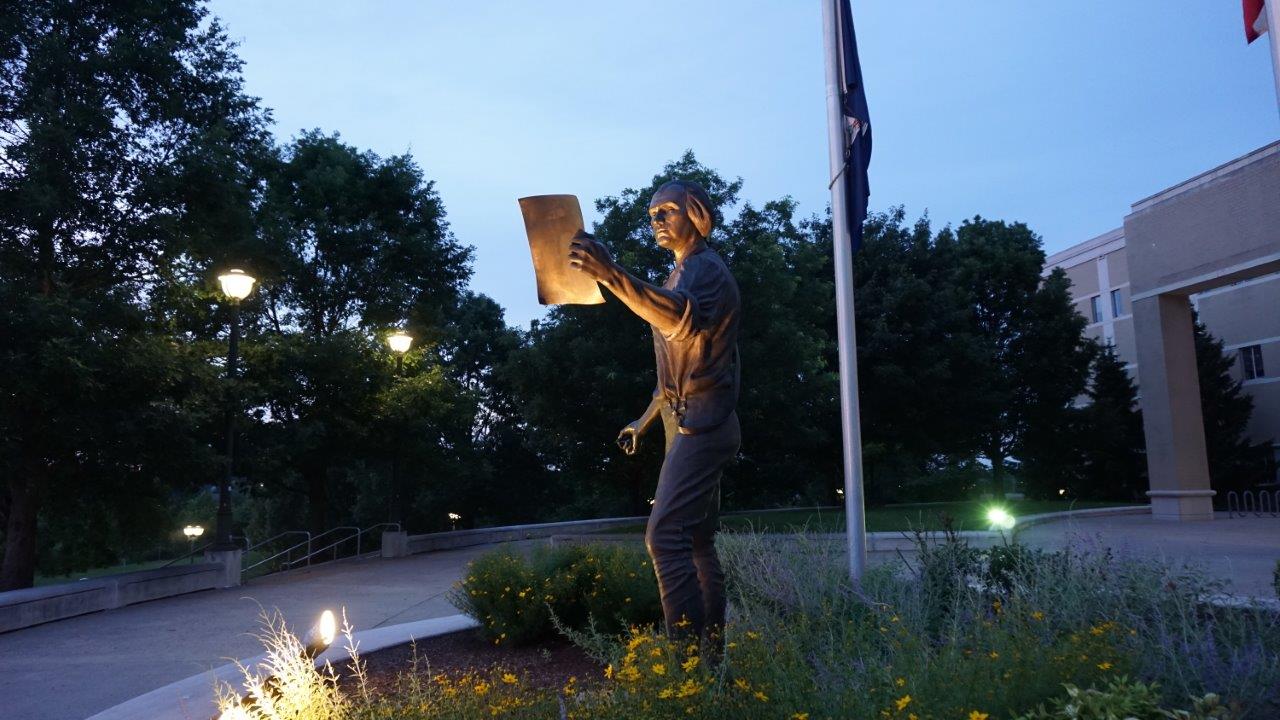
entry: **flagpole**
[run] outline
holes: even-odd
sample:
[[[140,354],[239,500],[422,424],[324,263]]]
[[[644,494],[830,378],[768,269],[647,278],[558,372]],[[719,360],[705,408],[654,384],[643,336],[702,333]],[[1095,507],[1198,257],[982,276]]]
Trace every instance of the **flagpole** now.
[[[838,43],[837,0],[823,0],[826,94],[828,122],[830,176],[834,181],[831,186],[831,200],[839,360],[846,530],[850,576],[855,585],[861,582],[866,562],[866,546],[862,462],[860,431],[853,284],[851,235],[848,225],[845,188],[848,176],[843,172],[845,148],[845,121],[841,107],[840,58]]]
[[[1273,78],[1277,99],[1277,107],[1280,111],[1280,0],[1266,0],[1263,9],[1267,22],[1267,33],[1273,70]]]

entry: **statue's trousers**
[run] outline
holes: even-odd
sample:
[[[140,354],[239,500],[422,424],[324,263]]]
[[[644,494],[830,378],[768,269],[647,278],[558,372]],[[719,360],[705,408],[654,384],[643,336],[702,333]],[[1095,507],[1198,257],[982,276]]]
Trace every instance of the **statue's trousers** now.
[[[724,468],[736,455],[741,443],[739,423],[735,412],[722,423],[706,432],[689,435],[674,432],[676,417],[664,406],[662,418],[667,435],[667,449],[645,535],[646,545],[655,566],[668,635],[701,637],[706,633],[719,636],[724,625],[726,604],[723,575],[714,545],[714,536],[718,523],[721,478]]]

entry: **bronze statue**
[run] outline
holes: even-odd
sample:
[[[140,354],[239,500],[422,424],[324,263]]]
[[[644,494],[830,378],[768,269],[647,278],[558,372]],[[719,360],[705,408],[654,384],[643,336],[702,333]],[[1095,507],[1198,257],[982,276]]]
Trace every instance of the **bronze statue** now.
[[[658,379],[651,401],[642,416],[622,429],[617,442],[626,454],[634,454],[642,437],[660,415],[666,434],[666,453],[644,539],[657,574],[668,635],[708,638],[718,650],[725,616],[724,578],[714,546],[720,499],[719,485],[724,467],[737,455],[741,435],[736,410],[740,372],[737,346],[740,310],[739,289],[726,264],[705,240],[714,226],[713,206],[705,190],[692,182],[674,181],[662,185],[650,200],[649,216],[656,243],[674,253],[675,267],[661,288],[635,278],[614,262],[607,250],[586,232],[577,233],[569,251],[570,264],[607,288],[633,312],[652,326]]]

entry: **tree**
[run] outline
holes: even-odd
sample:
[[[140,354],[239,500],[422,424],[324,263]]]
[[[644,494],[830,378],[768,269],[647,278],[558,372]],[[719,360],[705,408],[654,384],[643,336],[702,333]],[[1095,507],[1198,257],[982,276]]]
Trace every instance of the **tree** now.
[[[1079,409],[1077,422],[1060,436],[1058,445],[1078,451],[1078,455],[1059,471],[1058,478],[1048,477],[1040,486],[1038,495],[1056,497],[1059,489],[1065,489],[1070,498],[1128,501],[1145,500],[1145,492],[1148,487],[1144,437],[1137,385],[1110,344],[1099,347],[1092,364],[1091,377],[1087,392],[1088,403]]]
[[[1270,442],[1250,443],[1248,436],[1248,427],[1253,409],[1253,399],[1242,390],[1242,382],[1234,377],[1235,355],[1224,352],[1224,343],[1210,333],[1197,319],[1193,330],[1210,479],[1219,496],[1225,498],[1227,491],[1251,489],[1255,484],[1266,480],[1266,457]]]
[[[981,452],[991,464],[992,490],[999,497],[1006,489],[1007,464],[1011,458],[1038,460],[1055,450],[1054,432],[1069,424],[1073,400],[1084,391],[1091,354],[1090,345],[1083,337],[1084,319],[1072,307],[1067,277],[1060,268],[1041,278],[1044,256],[1040,239],[1025,224],[975,218],[963,223],[955,235],[953,285],[968,292],[972,329],[986,358],[966,378],[985,395],[977,405]]]
[[[409,155],[383,158],[342,143],[339,137],[311,131],[295,139],[269,177],[260,220],[266,255],[260,259],[264,277],[258,321],[259,349],[246,351],[248,378],[257,383],[263,423],[258,454],[290,459],[280,473],[265,473],[258,482],[306,498],[307,526],[321,532],[351,514],[331,504],[334,494],[347,498],[347,508],[370,471],[363,460],[384,447],[373,432],[376,417],[397,415],[380,403],[406,401],[419,408],[429,401],[388,388],[393,376],[380,336],[390,327],[406,325],[419,343],[405,369],[432,375],[435,347],[445,335],[445,316],[457,305],[470,272],[471,249],[460,245],[448,230],[442,201]],[[395,384],[428,393],[443,386],[433,379],[416,377]],[[411,465],[410,487],[441,469],[430,465]],[[442,443],[438,435],[397,435],[421,443]],[[453,398],[456,387],[440,391]]]
[[[172,180],[212,137],[220,140],[224,159],[260,128],[266,116],[242,92],[239,65],[220,26],[195,1],[88,4],[48,0],[14,5],[0,19],[0,262],[0,293],[5,301],[0,330],[8,345],[0,363],[5,402],[0,415],[0,454],[5,468],[5,547],[0,590],[30,586],[37,563],[37,528],[75,528],[77,511],[99,499],[96,517],[129,518],[130,493],[154,496],[154,488],[178,477],[200,478],[201,470],[182,461],[205,459],[208,452],[186,434],[198,418],[184,417],[187,399],[201,391],[202,369],[184,364],[194,358],[160,335],[148,314],[147,298],[165,294],[161,259],[182,248],[181,221],[189,209]],[[216,184],[222,194],[208,199],[232,207],[227,183]],[[127,534],[117,522],[101,532]],[[154,442],[157,432],[170,442]]]

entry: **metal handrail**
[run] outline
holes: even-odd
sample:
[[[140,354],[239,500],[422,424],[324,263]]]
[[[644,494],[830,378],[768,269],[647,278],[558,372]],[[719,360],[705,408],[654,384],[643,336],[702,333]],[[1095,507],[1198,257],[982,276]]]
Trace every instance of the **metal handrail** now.
[[[282,555],[287,555],[284,565],[292,565],[292,551],[304,545],[307,547],[307,554],[303,557],[309,560],[311,553],[311,546],[313,539],[310,531],[297,531],[286,531],[278,534],[253,546],[256,548],[271,542],[282,537],[293,534],[302,534],[306,536],[306,540],[300,542],[286,548],[264,559],[243,568],[242,572],[248,571],[278,558]]]
[[[302,534],[310,538],[311,534],[309,531],[301,530],[292,530],[279,533],[263,541],[252,545],[245,550],[247,552],[272,542],[282,537],[294,534]]]
[[[330,548],[334,549],[334,560],[337,560],[337,547],[343,543],[355,538],[356,542],[357,550],[356,554],[359,555],[360,545],[360,528],[353,526],[337,526],[326,531],[312,538],[313,542],[325,536],[341,530],[355,531],[354,533],[341,538],[323,547],[316,549],[309,549],[308,555],[284,564],[291,567],[305,560],[310,566],[310,558]]]
[[[292,565],[300,563],[305,559],[310,566],[310,558],[332,548],[334,552],[334,560],[338,559],[338,546],[355,538],[356,544],[356,550],[355,555],[360,556],[362,547],[362,537],[365,533],[369,533],[378,528],[387,527],[395,527],[397,532],[401,530],[401,524],[394,522],[384,522],[363,529],[353,526],[340,526],[332,528],[312,538],[313,541],[330,534],[341,530],[354,531],[354,533],[346,535],[325,546],[309,550],[309,554],[305,557],[290,561],[287,565]]]

